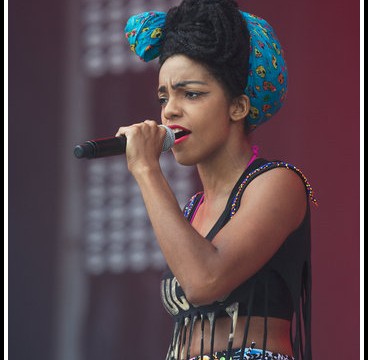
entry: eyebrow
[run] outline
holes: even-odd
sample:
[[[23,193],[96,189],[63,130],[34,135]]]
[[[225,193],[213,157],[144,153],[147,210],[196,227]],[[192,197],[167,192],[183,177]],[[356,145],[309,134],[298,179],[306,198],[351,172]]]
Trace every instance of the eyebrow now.
[[[178,82],[178,83],[172,85],[172,89],[175,90],[179,88],[182,88],[187,86],[188,85],[195,84],[204,85],[208,85],[206,82],[193,80],[189,80],[187,81]],[[166,90],[166,86],[162,86],[158,88],[158,92],[165,92]]]

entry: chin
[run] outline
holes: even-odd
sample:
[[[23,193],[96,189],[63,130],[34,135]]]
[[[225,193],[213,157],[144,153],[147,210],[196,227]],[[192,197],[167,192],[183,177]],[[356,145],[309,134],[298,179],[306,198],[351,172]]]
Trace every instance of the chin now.
[[[177,163],[184,166],[194,166],[198,164],[198,160],[191,157],[188,156],[188,154],[182,153],[175,153],[173,150],[173,154]]]

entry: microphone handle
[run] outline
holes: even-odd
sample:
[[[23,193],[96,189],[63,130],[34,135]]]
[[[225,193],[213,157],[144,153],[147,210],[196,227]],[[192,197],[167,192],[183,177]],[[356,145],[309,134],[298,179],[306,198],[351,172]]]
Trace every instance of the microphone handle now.
[[[104,157],[108,156],[124,154],[126,150],[126,144],[127,140],[125,136],[120,136],[118,137],[113,137],[90,140],[81,145],[77,145],[74,149],[74,155],[78,158],[87,158],[87,159]]]
[[[115,155],[119,155],[125,153],[126,149],[127,139],[125,135],[117,137],[112,137],[89,140],[82,144],[78,145],[74,148],[74,155],[78,158],[86,158],[88,159],[105,157]],[[162,152],[169,150],[174,144],[176,137],[172,129],[164,125],[158,125],[166,130],[166,134],[163,143]]]

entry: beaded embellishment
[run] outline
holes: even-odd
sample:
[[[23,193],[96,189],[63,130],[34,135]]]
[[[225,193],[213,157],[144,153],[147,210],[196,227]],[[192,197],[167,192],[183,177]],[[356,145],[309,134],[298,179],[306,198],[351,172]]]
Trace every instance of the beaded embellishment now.
[[[203,194],[203,192],[198,192],[190,198],[190,199],[184,208],[183,213],[185,218],[189,218],[188,217],[191,212],[196,200],[198,196]]]
[[[254,177],[258,175],[262,172],[269,169],[280,167],[282,167],[293,170],[295,172],[301,177],[304,182],[308,195],[312,203],[316,206],[318,206],[318,202],[314,196],[313,190],[305,175],[302,172],[302,171],[293,165],[285,162],[279,161],[281,162],[270,162],[263,165],[248,174],[240,185],[236,194],[232,202],[231,208],[231,212],[230,219],[234,216],[238,209],[240,204],[240,196],[244,188],[249,181]]]
[[[313,190],[309,182],[305,176],[300,169],[291,164],[284,162],[281,161],[277,162],[269,162],[261,166],[248,174],[239,186],[236,194],[233,199],[231,206],[231,212],[230,219],[234,216],[238,209],[240,204],[239,200],[245,186],[250,180],[264,171],[268,170],[273,168],[282,167],[293,170],[295,172],[301,177],[305,185],[307,193],[312,203],[316,206],[318,206],[318,202],[314,196]],[[192,196],[184,208],[183,212],[186,219],[191,214],[193,207],[199,195],[203,195],[203,192],[199,192]]]

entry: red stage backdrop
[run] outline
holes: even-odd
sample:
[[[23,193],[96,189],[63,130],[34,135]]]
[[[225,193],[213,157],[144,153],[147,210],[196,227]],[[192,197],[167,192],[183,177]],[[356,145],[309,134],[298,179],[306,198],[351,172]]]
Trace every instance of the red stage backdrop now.
[[[96,0],[35,0],[31,2],[14,0],[9,3],[9,345],[9,358],[13,360],[32,359],[53,360],[136,359],[159,360],[165,357],[171,329],[171,320],[160,305],[159,280],[164,263],[149,228],[138,192],[125,167],[124,158],[104,159],[89,162],[75,159],[72,152],[74,145],[90,138],[114,135],[119,126],[151,118],[159,120],[159,107],[156,100],[156,70],[154,65],[141,64],[128,49],[122,36],[123,23],[132,12],[153,9],[166,9],[173,1]],[[315,192],[320,207],[312,209],[313,322],[312,327],[314,360],[346,358],[358,360],[360,341],[359,265],[360,205],[359,83],[360,47],[359,1],[277,0],[239,1],[241,9],[265,18],[274,27],[284,49],[289,70],[289,91],[285,105],[273,119],[255,131],[254,143],[258,145],[262,156],[287,161],[297,166],[305,173]],[[198,188],[194,170],[175,167],[168,154],[162,161],[169,178],[178,188],[181,204]]]

